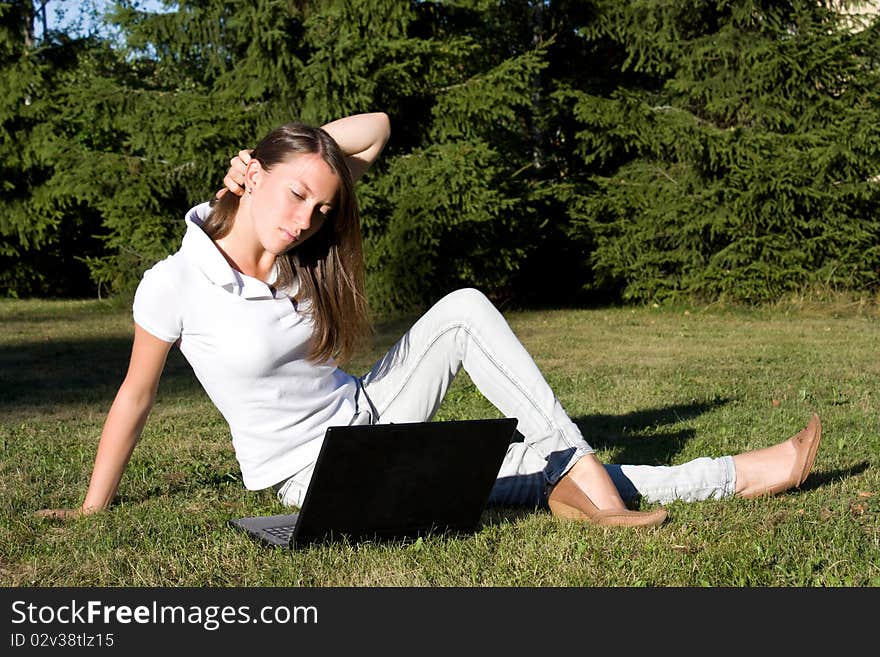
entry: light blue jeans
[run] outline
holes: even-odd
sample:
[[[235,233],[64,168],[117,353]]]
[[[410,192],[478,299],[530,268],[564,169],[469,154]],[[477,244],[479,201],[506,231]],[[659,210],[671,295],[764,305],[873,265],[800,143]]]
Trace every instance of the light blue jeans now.
[[[417,422],[432,419],[455,376],[463,367],[482,394],[505,416],[518,418],[517,430],[523,437],[522,442],[511,443],[489,500],[491,504],[510,506],[544,506],[549,488],[558,481],[579,458],[594,451],[562,407],[533,360],[500,313],[482,293],[474,289],[461,289],[449,294],[432,306],[359,382],[358,411],[352,424]],[[650,502],[666,503],[675,500],[693,501],[732,496],[735,490],[735,471],[732,456],[716,458],[702,457],[677,466],[605,465],[624,500],[642,498]],[[277,496],[284,504],[300,506],[313,470],[309,467],[280,485]]]

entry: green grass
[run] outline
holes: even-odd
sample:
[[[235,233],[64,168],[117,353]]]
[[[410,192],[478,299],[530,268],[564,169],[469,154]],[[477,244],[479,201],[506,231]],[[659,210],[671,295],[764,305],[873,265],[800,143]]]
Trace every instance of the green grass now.
[[[825,433],[813,474],[800,491],[769,499],[671,503],[669,522],[657,529],[634,531],[561,523],[541,509],[489,509],[477,534],[464,537],[431,536],[412,543],[335,544],[294,551],[265,549],[224,525],[229,517],[281,512],[271,493],[244,490],[224,422],[202,391],[177,350],[172,351],[151,418],[121,484],[117,503],[107,512],[63,524],[33,517],[40,508],[79,505],[85,492],[102,423],[127,366],[131,334],[130,310],[103,301],[0,301],[0,586],[876,586],[880,585],[880,351],[880,325],[875,307],[835,304],[754,309],[694,308],[628,308],[517,312],[507,318],[603,461],[672,464],[703,455],[717,456],[769,445],[801,429],[814,409],[822,417]],[[456,380],[437,419],[497,416],[464,375]],[[396,339],[407,323],[380,325],[374,350],[349,367],[360,374]]]

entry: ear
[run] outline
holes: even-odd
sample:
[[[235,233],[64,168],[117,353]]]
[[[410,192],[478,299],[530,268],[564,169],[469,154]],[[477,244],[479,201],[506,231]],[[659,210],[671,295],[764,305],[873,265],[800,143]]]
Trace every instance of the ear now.
[[[251,191],[257,187],[264,174],[264,171],[259,161],[255,159],[251,159],[248,163],[244,178],[244,186],[247,191]]]

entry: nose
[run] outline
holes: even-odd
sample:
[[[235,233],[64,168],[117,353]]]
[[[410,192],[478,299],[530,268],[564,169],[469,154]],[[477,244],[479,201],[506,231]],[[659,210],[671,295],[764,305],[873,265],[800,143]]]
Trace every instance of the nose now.
[[[311,225],[313,214],[313,209],[304,203],[299,209],[295,217],[297,227],[303,232],[307,231]]]

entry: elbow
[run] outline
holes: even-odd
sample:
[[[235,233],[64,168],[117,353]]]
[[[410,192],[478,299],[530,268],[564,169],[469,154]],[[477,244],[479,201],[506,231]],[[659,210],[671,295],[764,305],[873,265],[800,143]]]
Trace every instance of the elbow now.
[[[153,406],[157,397],[158,387],[158,381],[153,385],[146,385],[141,382],[133,383],[128,381],[124,381],[118,392],[116,401],[131,412],[140,417],[144,417],[149,413]]]
[[[391,132],[391,123],[389,115],[384,112],[376,112],[377,128],[379,137],[378,141],[384,148],[384,146],[390,138]]]

